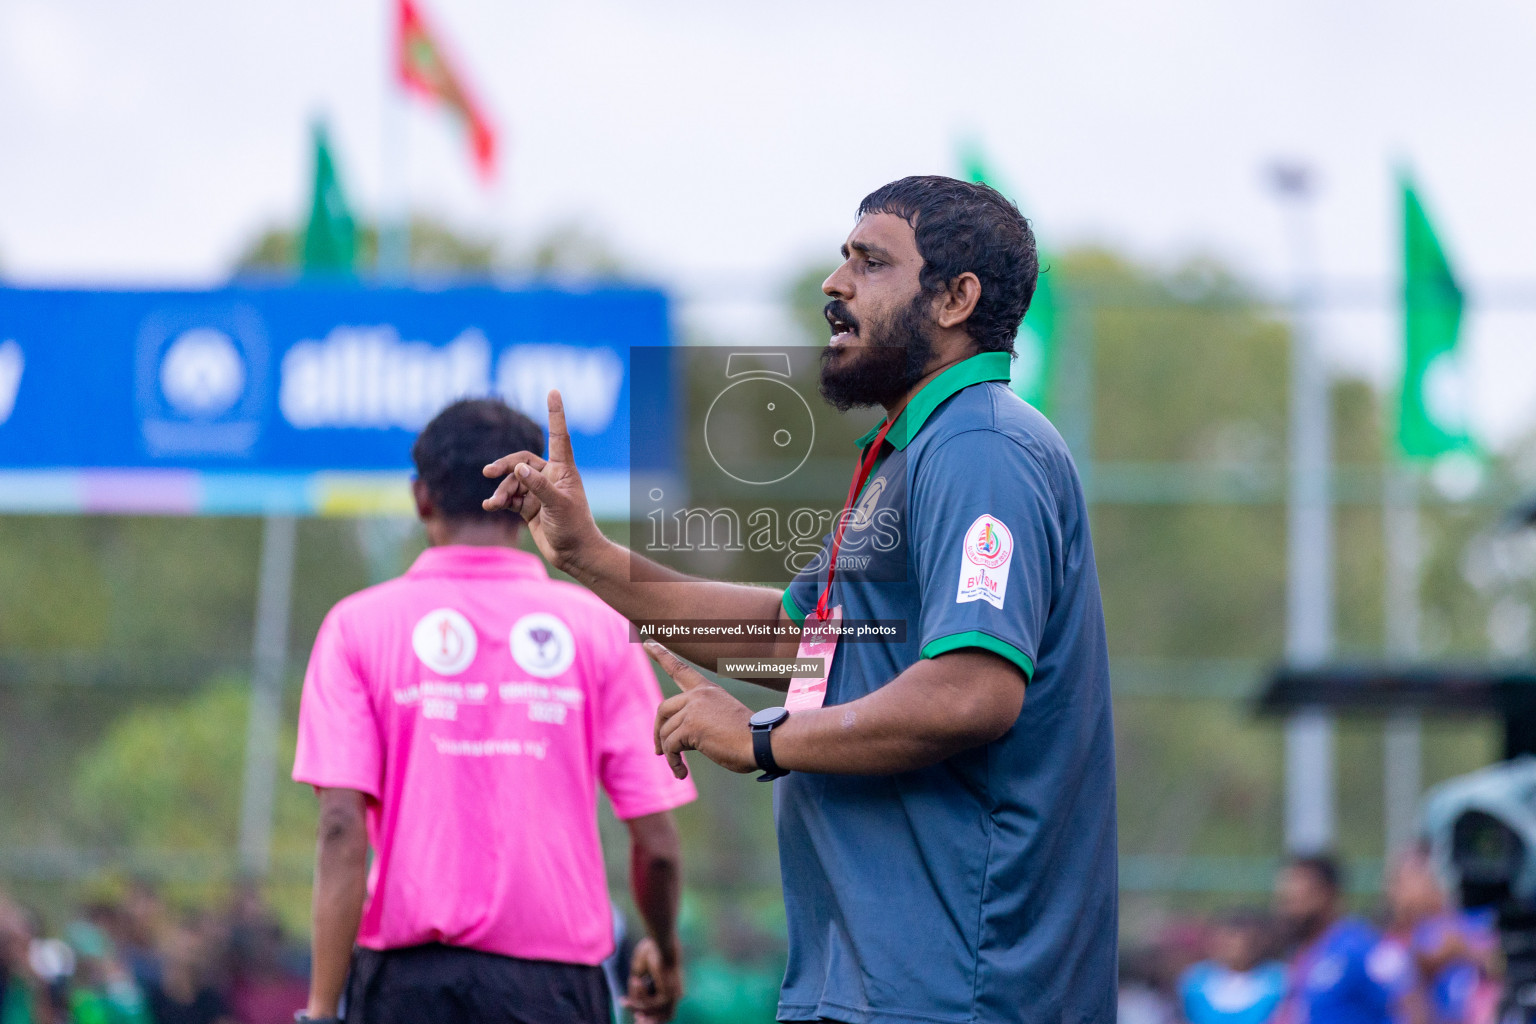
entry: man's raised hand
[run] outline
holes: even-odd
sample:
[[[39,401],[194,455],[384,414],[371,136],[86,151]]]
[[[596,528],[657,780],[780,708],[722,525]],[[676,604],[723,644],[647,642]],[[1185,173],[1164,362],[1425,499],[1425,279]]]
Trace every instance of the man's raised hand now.
[[[589,508],[574,457],[559,392],[553,389],[548,395],[548,460],[528,451],[509,454],[484,467],[485,477],[502,479],[494,494],[482,503],[487,512],[510,508],[524,518],[540,551],[556,568],[567,569],[581,549],[602,539]]]
[[[684,750],[695,750],[733,772],[748,773],[756,767],[749,722],[751,711],[727,692],[660,644],[649,640],[644,643],[646,651],[683,691],[662,702],[658,709],[655,726],[655,750],[658,755],[665,755],[674,774],[679,779],[688,777],[688,769],[682,755]]]

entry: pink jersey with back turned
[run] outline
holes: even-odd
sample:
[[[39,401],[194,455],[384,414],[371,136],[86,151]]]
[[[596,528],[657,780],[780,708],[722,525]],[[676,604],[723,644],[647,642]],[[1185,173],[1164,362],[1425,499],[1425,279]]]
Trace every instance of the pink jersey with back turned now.
[[[437,942],[530,959],[595,965],[613,950],[611,915],[596,816],[599,783],[622,820],[672,809],[695,798],[692,782],[676,780],[653,748],[653,717],[661,696],[654,674],[624,619],[580,586],[549,580],[539,558],[507,547],[429,547],[403,576],[338,602],[320,628],[304,683],[293,779],[316,786],[359,790],[368,795],[368,831],[374,855],[358,942],[367,948],[388,949]]]

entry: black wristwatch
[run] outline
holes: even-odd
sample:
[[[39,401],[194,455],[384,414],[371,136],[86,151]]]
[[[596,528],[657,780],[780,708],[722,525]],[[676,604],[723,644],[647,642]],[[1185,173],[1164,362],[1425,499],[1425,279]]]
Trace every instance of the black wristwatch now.
[[[785,707],[771,707],[759,711],[752,715],[749,721],[752,733],[754,758],[758,767],[762,770],[763,774],[757,777],[757,781],[768,782],[787,775],[788,771],[780,768],[774,759],[771,747],[771,732],[788,719],[789,713]]]
[[[302,1010],[295,1013],[294,1018],[296,1024],[342,1024],[341,1018],[337,1017],[328,1017],[316,1018],[308,1016],[306,1012]]]

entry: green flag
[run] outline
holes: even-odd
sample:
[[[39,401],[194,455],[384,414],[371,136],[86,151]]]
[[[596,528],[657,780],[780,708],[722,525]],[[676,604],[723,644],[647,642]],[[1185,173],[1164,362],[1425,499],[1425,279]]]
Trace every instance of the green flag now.
[[[315,170],[312,205],[303,240],[301,264],[304,274],[350,275],[353,271],[356,252],[356,227],[341,187],[324,124],[318,122],[314,129]]]
[[[1467,404],[1458,356],[1458,341],[1464,300],[1442,246],[1406,172],[1400,176],[1403,211],[1404,294],[1404,372],[1401,387],[1397,438],[1402,455],[1410,459],[1433,459],[1454,452],[1471,452],[1474,447],[1468,431]]]
[[[1056,308],[1050,274],[1041,273],[1030,307],[1015,339],[1016,357],[1012,365],[1011,386],[1018,395],[1043,412],[1048,412],[1054,367]],[[986,164],[979,146],[973,143],[966,143],[961,148],[959,156],[964,177],[971,182],[984,183],[1009,196],[1009,191]],[[1042,255],[1039,262],[1044,266],[1046,261]]]

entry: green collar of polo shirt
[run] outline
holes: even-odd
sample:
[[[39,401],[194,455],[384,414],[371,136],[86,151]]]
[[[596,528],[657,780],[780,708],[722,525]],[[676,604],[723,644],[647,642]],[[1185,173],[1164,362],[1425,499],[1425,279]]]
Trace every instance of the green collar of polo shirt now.
[[[974,355],[946,369],[915,394],[899,415],[885,438],[896,450],[903,450],[917,434],[937,407],[957,392],[972,385],[989,381],[1009,381],[1011,377],[1011,356],[1008,352],[994,351]],[[874,438],[880,427],[879,422],[855,442],[862,451]]]

